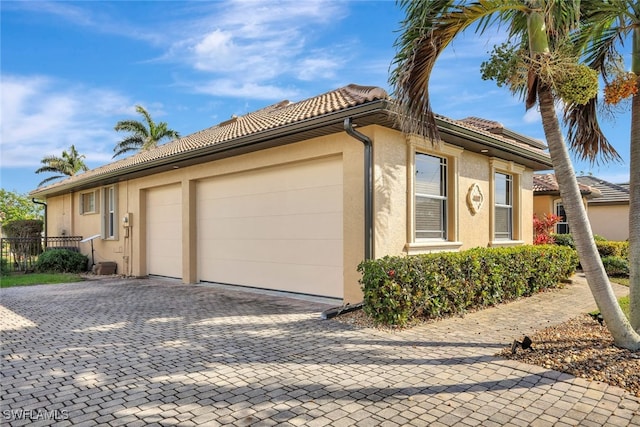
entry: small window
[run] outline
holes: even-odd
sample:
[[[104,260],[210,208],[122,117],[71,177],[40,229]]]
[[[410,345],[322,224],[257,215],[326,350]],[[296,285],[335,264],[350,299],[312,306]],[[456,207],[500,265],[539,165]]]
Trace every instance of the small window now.
[[[569,234],[569,225],[567,221],[566,213],[564,207],[562,203],[556,203],[556,215],[560,217],[560,221],[556,225],[556,234]]]
[[[115,186],[103,188],[103,201],[104,211],[102,225],[102,239],[117,239],[117,190]]]
[[[510,175],[496,172],[494,181],[495,187],[494,198],[495,196],[495,209],[494,238],[497,240],[511,240],[513,237],[513,177]]]
[[[415,159],[415,239],[432,239],[447,240],[447,204],[446,159],[425,154],[417,153]]]
[[[80,194],[80,199],[79,203],[80,207],[80,215],[88,214],[97,213],[96,202],[96,192],[88,192]]]

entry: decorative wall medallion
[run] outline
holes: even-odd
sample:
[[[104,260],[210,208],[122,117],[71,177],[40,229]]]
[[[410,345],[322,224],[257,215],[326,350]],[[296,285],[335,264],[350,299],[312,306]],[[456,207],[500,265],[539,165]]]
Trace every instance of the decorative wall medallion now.
[[[474,182],[470,187],[467,194],[467,203],[470,211],[473,214],[477,213],[481,208],[483,204],[484,200],[484,196],[478,184]]]

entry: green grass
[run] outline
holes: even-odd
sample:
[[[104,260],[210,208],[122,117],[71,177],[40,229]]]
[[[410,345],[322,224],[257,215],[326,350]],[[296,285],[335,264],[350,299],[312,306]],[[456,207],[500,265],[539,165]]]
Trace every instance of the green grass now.
[[[627,317],[628,319],[630,315],[630,303],[629,296],[625,296],[618,299],[618,301],[623,311]]]
[[[630,303],[629,296],[619,297],[618,302],[623,312],[627,318],[628,319],[629,319],[630,313]],[[600,313],[599,309],[591,312],[589,314],[596,315]]]
[[[83,280],[78,274],[64,273],[33,273],[25,274],[19,273],[21,274],[11,274],[7,276],[2,276],[0,279],[0,288],[4,288],[16,286],[24,286],[44,284],[68,283],[81,281]]]
[[[629,286],[629,278],[627,277],[610,277],[610,281],[613,282],[626,286]]]

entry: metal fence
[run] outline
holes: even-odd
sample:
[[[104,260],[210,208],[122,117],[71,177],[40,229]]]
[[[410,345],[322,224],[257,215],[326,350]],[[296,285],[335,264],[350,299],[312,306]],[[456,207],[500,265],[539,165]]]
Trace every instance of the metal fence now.
[[[33,270],[39,255],[46,250],[62,249],[66,249],[79,252],[81,248],[79,244],[83,236],[51,236],[46,238],[42,237],[30,238],[0,238],[0,255],[5,268],[12,272],[16,272],[21,271],[25,272]]]

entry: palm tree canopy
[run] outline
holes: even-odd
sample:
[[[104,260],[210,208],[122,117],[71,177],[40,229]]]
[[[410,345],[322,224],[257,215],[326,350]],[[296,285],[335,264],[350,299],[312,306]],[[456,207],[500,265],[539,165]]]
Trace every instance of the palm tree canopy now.
[[[582,22],[581,30],[575,34],[574,42],[579,49],[583,51],[586,63],[602,75],[606,85],[610,85],[613,81],[624,73],[624,66],[617,47],[624,45],[626,37],[631,36],[633,45],[631,70],[637,79],[640,74],[640,4],[635,0],[604,0],[596,2],[581,2]],[[605,152],[607,158],[614,160],[621,159],[616,152],[609,150],[610,146],[599,146],[591,132],[593,127],[591,122],[596,120],[599,99],[595,98],[583,106],[576,106],[565,110],[565,122],[568,127],[568,139],[572,145],[583,144],[583,150],[578,153],[598,151]]]
[[[135,110],[144,117],[144,123],[136,120],[124,120],[117,123],[114,128],[117,131],[128,132],[129,134],[114,147],[114,157],[132,151],[142,151],[154,148],[164,139],[176,139],[180,137],[179,133],[173,129],[169,129],[166,122],[155,123],[148,112],[142,106],[137,105]]]
[[[38,186],[41,186],[46,183],[56,179],[62,178],[66,176],[73,176],[81,171],[87,171],[88,168],[84,162],[85,155],[80,155],[74,145],[71,146],[68,153],[65,149],[62,153],[61,157],[55,156],[45,156],[41,161],[42,166],[34,172],[37,173],[56,173],[60,175],[49,177],[40,182]]]
[[[402,34],[396,41],[397,52],[393,62],[390,80],[397,101],[398,119],[404,132],[418,134],[436,141],[439,137],[429,97],[429,78],[438,57],[456,36],[472,26],[479,35],[495,25],[507,26],[510,43],[521,56],[511,74],[521,74],[511,80],[511,90],[525,97],[527,109],[536,104],[537,84],[548,84],[557,92],[561,75],[565,73],[566,65],[576,63],[579,56],[578,46],[571,44],[569,37],[576,28],[579,21],[579,0],[480,0],[473,2],[446,0],[399,0],[400,6],[406,10],[406,18],[402,22]],[[580,132],[575,132],[568,137],[571,147],[580,156],[595,161],[598,155],[615,160],[618,156],[603,134],[596,119],[593,115],[587,122],[581,122]],[[568,118],[573,110],[586,108],[571,102],[565,103]],[[585,134],[590,137],[585,144]]]
[[[395,67],[390,78],[397,101],[399,123],[405,133],[414,133],[437,140],[437,129],[429,98],[428,82],[437,58],[456,36],[472,25],[477,25],[476,32],[483,33],[491,26],[500,24],[509,26],[509,40],[515,48],[505,50],[507,62],[501,54],[491,58],[497,62],[499,73],[489,75],[503,78],[514,92],[518,91],[524,95],[527,109],[538,103],[551,159],[557,176],[561,195],[580,258],[591,290],[616,344],[632,350],[640,349],[640,338],[622,312],[613,292],[595,244],[571,161],[556,112],[555,101],[562,100],[565,105],[565,117],[590,105],[598,93],[598,73],[580,62],[582,46],[576,42],[572,32],[580,30],[580,0],[478,0],[471,2],[463,0],[400,0],[401,6],[406,9],[407,18],[403,23],[403,33],[396,43],[398,50],[394,62]],[[585,144],[579,140],[571,141],[572,147],[590,158],[600,151],[606,154],[615,153],[602,133],[594,116],[590,120],[578,124],[590,128],[573,134],[588,135],[591,139]]]

